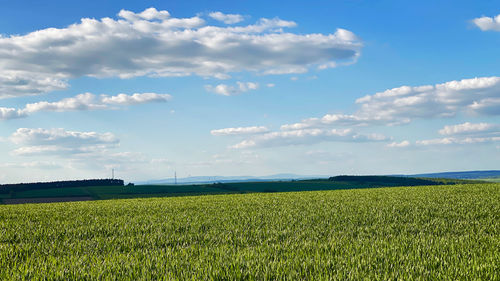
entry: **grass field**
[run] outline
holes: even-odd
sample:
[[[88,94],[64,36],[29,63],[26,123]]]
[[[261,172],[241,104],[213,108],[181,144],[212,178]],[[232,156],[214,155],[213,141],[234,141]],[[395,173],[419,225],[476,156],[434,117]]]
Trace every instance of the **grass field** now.
[[[500,183],[500,177],[493,177],[489,178],[482,178],[481,180],[487,181],[489,182],[493,182]]]
[[[0,203],[8,201],[3,199],[37,198],[50,197],[77,197],[88,196],[95,200],[106,199],[141,198],[215,194],[223,194],[268,192],[306,191],[348,189],[412,185],[441,184],[474,183],[470,181],[441,179],[422,179],[398,177],[364,177],[348,177],[348,179],[331,181],[327,179],[288,181],[249,182],[185,185],[148,185],[126,186],[95,186],[52,188],[27,190],[23,190],[0,194]]]
[[[500,185],[492,183],[466,185],[404,187],[305,192],[265,193],[112,200],[46,204],[0,205],[0,280],[7,280],[389,280],[500,280]]]

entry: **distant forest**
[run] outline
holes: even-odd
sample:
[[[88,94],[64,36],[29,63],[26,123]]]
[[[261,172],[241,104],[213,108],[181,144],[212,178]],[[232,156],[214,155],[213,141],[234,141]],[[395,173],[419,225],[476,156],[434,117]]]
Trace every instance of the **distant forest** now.
[[[29,190],[56,188],[82,187],[97,186],[124,186],[124,181],[120,179],[89,179],[87,180],[58,181],[50,182],[22,183],[16,184],[6,184],[0,185],[0,193],[6,194],[12,192],[17,192]]]
[[[430,185],[453,184],[457,181],[442,179],[438,180],[434,179],[427,179],[407,177],[381,176],[354,176],[342,175],[340,176],[330,177],[328,181],[339,182],[343,182],[358,183],[369,184],[375,186],[411,186]]]

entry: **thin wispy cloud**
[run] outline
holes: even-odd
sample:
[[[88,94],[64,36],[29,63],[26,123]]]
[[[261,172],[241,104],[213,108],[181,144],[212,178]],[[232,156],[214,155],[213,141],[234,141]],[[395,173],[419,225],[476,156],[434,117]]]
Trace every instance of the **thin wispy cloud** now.
[[[263,126],[252,126],[250,127],[244,127],[228,128],[212,130],[210,133],[215,136],[236,135],[241,135],[258,134],[268,132],[269,130],[267,127]]]
[[[307,129],[303,130],[281,131],[270,132],[262,135],[258,135],[244,140],[232,146],[235,149],[258,148],[297,145],[307,145],[324,142],[373,142],[386,141],[389,139],[385,136],[380,134],[364,134],[358,133],[351,129]]]
[[[226,24],[233,24],[238,23],[244,20],[244,18],[242,15],[236,14],[225,14],[221,12],[213,12],[209,13],[209,16],[214,19],[225,23]]]

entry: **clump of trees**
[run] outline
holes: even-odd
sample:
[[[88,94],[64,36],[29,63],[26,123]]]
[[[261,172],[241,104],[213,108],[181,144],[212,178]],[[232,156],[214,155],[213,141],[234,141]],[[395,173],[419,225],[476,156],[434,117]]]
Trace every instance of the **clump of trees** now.
[[[88,179],[86,180],[60,181],[46,182],[26,183],[12,184],[8,184],[0,185],[0,193],[6,194],[12,192],[18,192],[22,191],[39,189],[62,188],[78,187],[101,186],[124,186],[124,181],[120,179]]]

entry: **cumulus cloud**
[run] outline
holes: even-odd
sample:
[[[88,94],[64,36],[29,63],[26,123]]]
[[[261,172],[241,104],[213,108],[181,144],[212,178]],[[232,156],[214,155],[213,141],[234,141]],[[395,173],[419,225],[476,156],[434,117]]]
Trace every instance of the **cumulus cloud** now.
[[[322,127],[334,125],[349,126],[378,125],[394,125],[408,123],[417,118],[432,118],[453,117],[460,113],[476,115],[500,115],[500,77],[480,77],[482,78],[465,79],[433,85],[415,86],[417,87],[404,86],[365,96],[355,101],[359,108],[354,114],[327,114],[320,118],[311,118],[305,119],[298,123],[282,125],[282,130],[291,130]]]
[[[20,128],[9,137],[12,143],[17,144],[22,146],[13,151],[14,155],[30,156],[44,154],[54,154],[63,155],[89,153],[97,151],[101,151],[118,146],[119,140],[111,133],[84,132],[70,131],[60,128],[49,129],[35,128]]]
[[[359,113],[360,115],[384,119],[396,119],[405,120],[415,118],[421,118],[444,117],[453,116],[460,112],[472,111],[479,113],[475,109],[470,107],[477,102],[485,101],[487,99],[500,96],[500,77],[483,77],[481,78],[465,79],[457,81],[452,81],[440,84],[420,86],[415,87],[405,86],[388,90],[361,98],[355,101],[361,106]]]
[[[0,120],[4,120],[22,118],[28,116],[21,110],[13,108],[0,107]]]
[[[170,94],[142,93],[136,93],[132,95],[123,94],[119,94],[115,96],[102,95],[98,96],[90,93],[84,93],[71,98],[67,98],[54,102],[41,101],[39,102],[26,104],[24,108],[20,109],[0,107],[0,120],[6,120],[26,117],[34,113],[44,111],[53,111],[57,112],[74,111],[110,109],[110,105],[122,106],[158,102],[165,102],[171,99]]]
[[[444,126],[438,133],[447,137],[424,140],[420,140],[416,141],[416,144],[425,146],[434,145],[445,145],[458,144],[460,145],[469,144],[500,142],[500,124],[482,123],[474,123],[466,122],[461,124]]]
[[[469,110],[478,114],[483,115],[500,115],[500,97],[495,97],[497,98],[488,98],[482,99],[478,101],[475,101],[471,104],[468,107]]]
[[[67,98],[56,102],[51,102],[43,101],[34,103],[26,104],[25,108],[20,111],[24,112],[27,115],[33,113],[41,111],[60,111],[58,112],[66,111],[89,110],[93,110],[106,108],[106,105],[102,104],[100,101],[96,101],[96,96],[90,93],[84,93],[71,98]]]
[[[467,137],[461,138],[451,137],[447,137],[445,138],[441,138],[426,140],[420,140],[416,141],[416,144],[425,146],[432,145],[441,145],[462,144],[470,144],[485,143],[498,142],[500,141],[500,137]]]
[[[246,127],[228,128],[213,130],[211,132],[212,135],[217,136],[236,135],[240,135],[257,134],[264,133],[269,131],[266,127],[262,126],[253,126],[249,127]]]
[[[106,104],[125,105],[133,105],[146,103],[159,102],[168,102],[172,97],[168,94],[144,93],[136,93],[132,95],[123,94],[123,93],[115,96],[107,97],[109,96],[102,96],[102,103]]]
[[[225,14],[221,12],[213,12],[209,14],[210,17],[214,19],[225,23],[226,24],[233,24],[238,23],[244,20],[244,18],[242,15],[236,14]]]
[[[386,145],[387,147],[398,148],[406,147],[410,146],[410,142],[407,140],[403,140],[405,141],[397,142],[393,142]]]
[[[487,31],[489,30],[496,31],[500,31],[500,13],[498,16],[492,17],[483,16],[483,17],[473,19],[472,22],[483,31]]]
[[[209,85],[205,85],[205,89],[210,92],[212,92],[220,95],[229,96],[237,95],[251,90],[255,90],[258,89],[259,85],[258,83],[250,82],[240,82],[238,81],[235,86],[224,84],[219,84],[216,86]]]
[[[323,142],[363,142],[386,141],[388,137],[378,134],[360,134],[355,132],[351,129],[304,129],[306,130],[280,131],[272,132],[250,138],[232,146],[232,148],[238,149],[258,147],[269,147],[293,145],[313,144]]]
[[[500,124],[482,123],[474,123],[466,122],[462,124],[452,125],[446,125],[443,129],[439,130],[439,134],[444,135],[466,135],[477,134],[500,133]]]
[[[197,75],[203,77],[228,78],[231,73],[247,71],[259,74],[303,73],[316,66],[338,61],[351,61],[359,56],[362,45],[359,39],[348,30],[338,29],[330,34],[297,34],[283,31],[284,29],[294,27],[296,23],[279,19],[260,19],[256,23],[245,26],[228,26],[222,27],[206,25],[202,17],[180,18],[173,17],[167,12],[150,8],[140,13],[123,10],[119,12],[117,19],[110,18],[94,19],[86,18],[65,28],[48,28],[21,35],[0,36],[0,98],[39,94],[67,88],[69,79],[79,77],[115,77],[126,78],[142,76],[160,77]]]

